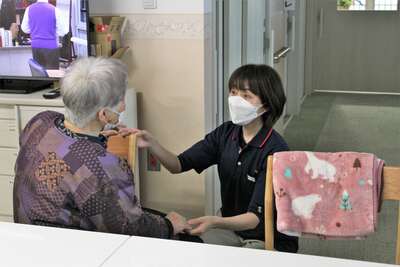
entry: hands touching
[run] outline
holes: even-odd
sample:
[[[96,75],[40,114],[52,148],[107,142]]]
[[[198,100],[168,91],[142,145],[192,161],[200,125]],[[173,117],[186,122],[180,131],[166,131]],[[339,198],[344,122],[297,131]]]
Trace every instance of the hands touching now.
[[[193,228],[187,232],[189,233],[189,234],[198,236],[208,231],[209,229],[216,228],[218,224],[221,217],[217,216],[205,216],[197,218],[189,220],[188,219],[188,224]]]
[[[216,216],[205,216],[188,220],[188,221],[182,216],[175,212],[171,212],[165,217],[170,220],[174,228],[174,234],[183,233],[187,233],[191,235],[199,236],[213,228],[217,228],[219,222],[222,217]]]
[[[167,214],[166,218],[170,221],[173,226],[174,231],[174,235],[175,235],[189,231],[191,228],[191,226],[187,223],[186,218],[175,212],[171,212]]]

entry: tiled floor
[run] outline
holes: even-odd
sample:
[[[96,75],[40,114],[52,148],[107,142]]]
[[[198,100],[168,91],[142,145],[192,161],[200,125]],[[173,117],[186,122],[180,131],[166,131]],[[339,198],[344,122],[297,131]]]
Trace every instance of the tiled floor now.
[[[316,93],[306,98],[299,116],[294,117],[287,127],[284,137],[292,150],[333,151],[356,151],[373,153],[385,160],[387,165],[400,165],[400,96],[389,96],[342,94]],[[365,240],[361,241],[326,241],[302,239],[300,245],[300,253],[355,259],[379,262],[394,263],[395,242],[397,223],[397,210],[398,204],[394,202],[385,202],[379,218],[378,232]]]

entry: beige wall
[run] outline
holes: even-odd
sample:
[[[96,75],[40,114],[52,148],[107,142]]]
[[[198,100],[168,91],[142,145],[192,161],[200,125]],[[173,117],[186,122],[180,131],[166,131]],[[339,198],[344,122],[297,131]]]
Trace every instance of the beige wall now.
[[[124,61],[128,64],[130,72],[130,85],[139,92],[138,101],[138,119],[139,127],[149,131],[167,148],[178,154],[205,135],[204,98],[204,56],[203,15],[199,14],[187,15],[166,14],[160,15],[128,15],[129,22],[125,44],[131,47],[130,52],[124,56]],[[160,172],[147,171],[147,151],[140,151],[140,189],[142,206],[165,211],[176,210],[189,217],[198,216],[204,214],[204,174],[199,175],[193,171],[178,175],[172,175],[162,167]]]

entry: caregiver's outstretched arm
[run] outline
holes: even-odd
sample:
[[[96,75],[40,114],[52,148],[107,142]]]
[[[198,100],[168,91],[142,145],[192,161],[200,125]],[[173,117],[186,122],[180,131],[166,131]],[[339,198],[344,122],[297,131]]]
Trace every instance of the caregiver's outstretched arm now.
[[[120,129],[120,135],[125,136],[131,134],[136,134],[137,138],[137,144],[139,148],[147,148],[159,159],[161,163],[169,172],[174,173],[180,173],[182,170],[180,162],[176,154],[173,153],[164,148],[153,136],[152,134],[145,130],[126,128]]]

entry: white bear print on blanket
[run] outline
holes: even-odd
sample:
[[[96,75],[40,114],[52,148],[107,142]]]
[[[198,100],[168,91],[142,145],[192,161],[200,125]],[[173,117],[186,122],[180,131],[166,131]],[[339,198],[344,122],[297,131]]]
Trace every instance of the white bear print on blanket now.
[[[312,217],[312,213],[315,209],[315,205],[320,201],[321,201],[321,196],[317,194],[309,194],[311,195],[301,196],[303,197],[298,197],[292,200],[292,209],[294,214],[298,216],[304,217],[306,219],[311,219]]]
[[[319,178],[329,180],[329,182],[334,182],[335,180],[336,168],[330,163],[324,160],[319,159],[311,152],[305,152],[306,155],[308,159],[308,163],[306,165],[304,170],[308,175],[312,170],[312,174],[311,179],[315,179]]]

